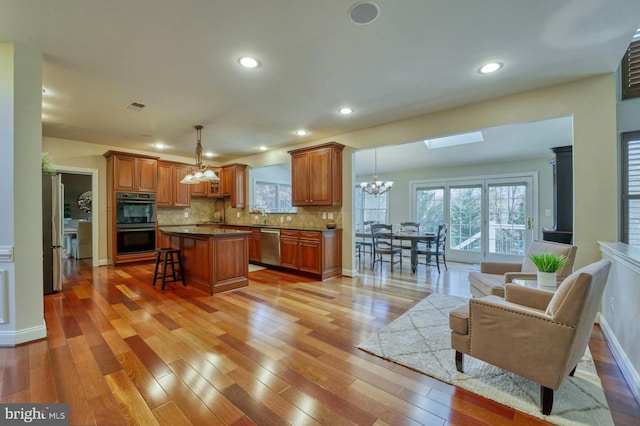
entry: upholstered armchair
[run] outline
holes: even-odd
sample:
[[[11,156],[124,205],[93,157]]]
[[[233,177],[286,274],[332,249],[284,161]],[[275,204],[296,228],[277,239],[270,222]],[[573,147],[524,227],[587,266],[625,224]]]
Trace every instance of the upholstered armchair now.
[[[480,266],[480,271],[473,271],[469,272],[470,291],[474,297],[480,297],[491,295],[504,296],[504,285],[511,282],[515,279],[536,280],[537,276],[537,269],[529,257],[531,254],[544,253],[553,253],[566,256],[568,260],[564,267],[557,272],[557,283],[562,282],[573,270],[577,247],[571,245],[539,240],[534,240],[525,255],[523,263],[493,262],[482,262]]]
[[[88,221],[79,221],[77,225],[77,238],[72,240],[72,246],[73,254],[74,258],[79,259],[87,258],[92,256],[92,222]]]
[[[610,260],[601,260],[577,271],[566,278],[555,292],[511,284],[506,285],[505,298],[494,296],[469,299],[469,303],[450,312],[451,346],[456,352],[455,359],[457,371],[463,372],[463,353],[521,376],[541,385],[541,402],[543,414],[550,414],[553,403],[553,393],[568,376],[572,375],[588,344],[610,268]]]

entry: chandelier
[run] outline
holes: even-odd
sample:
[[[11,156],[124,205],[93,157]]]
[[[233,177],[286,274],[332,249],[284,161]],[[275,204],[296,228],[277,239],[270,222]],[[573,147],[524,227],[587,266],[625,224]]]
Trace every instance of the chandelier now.
[[[197,132],[196,159],[196,164],[195,169],[191,171],[179,182],[185,184],[198,184],[202,182],[218,181],[219,177],[207,166],[202,166],[202,156],[201,135],[202,125],[196,125],[195,128]]]
[[[378,180],[377,171],[377,150],[374,149],[374,179],[370,182],[361,182],[360,187],[363,192],[376,196],[390,191],[393,185],[393,181],[385,181],[385,182]]]

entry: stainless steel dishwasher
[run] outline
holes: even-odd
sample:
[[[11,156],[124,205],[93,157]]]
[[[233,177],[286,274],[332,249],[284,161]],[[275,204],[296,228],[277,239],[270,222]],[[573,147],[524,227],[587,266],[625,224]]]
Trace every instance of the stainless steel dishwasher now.
[[[269,265],[280,265],[280,229],[261,228],[261,263]]]

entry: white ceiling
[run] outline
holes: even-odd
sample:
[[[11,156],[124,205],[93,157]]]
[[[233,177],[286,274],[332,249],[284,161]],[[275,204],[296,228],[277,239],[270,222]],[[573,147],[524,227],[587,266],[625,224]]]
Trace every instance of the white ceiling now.
[[[455,106],[615,70],[640,20],[640,0],[376,0],[381,16],[370,25],[354,25],[347,14],[357,0],[0,0],[0,40],[23,43],[41,50],[44,58],[43,135],[111,145],[124,148],[151,150],[150,144],[161,141],[171,146],[169,154],[193,156],[196,124],[205,125],[202,135],[203,147],[216,153],[215,161],[223,162],[258,152],[258,146],[277,147],[318,139]],[[504,63],[504,68],[494,75],[482,76],[476,70],[491,59]],[[250,71],[236,64],[240,55],[255,55],[263,65]],[[131,100],[148,105],[140,113],[124,108]],[[348,117],[336,114],[342,105],[352,106],[356,111]],[[312,133],[302,138],[293,132],[304,127]]]

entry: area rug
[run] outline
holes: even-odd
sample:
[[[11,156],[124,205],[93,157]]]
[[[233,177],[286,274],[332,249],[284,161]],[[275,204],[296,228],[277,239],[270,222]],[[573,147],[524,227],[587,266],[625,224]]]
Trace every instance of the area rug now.
[[[538,384],[466,355],[464,359],[465,373],[456,372],[454,357],[455,351],[451,349],[448,316],[450,310],[467,302],[466,298],[432,293],[404,314],[357,346],[361,349],[477,394],[558,425],[614,425],[597,372],[588,349],[577,368],[574,377],[568,377],[554,394],[554,402],[551,415],[545,417],[540,410],[540,388]]]

